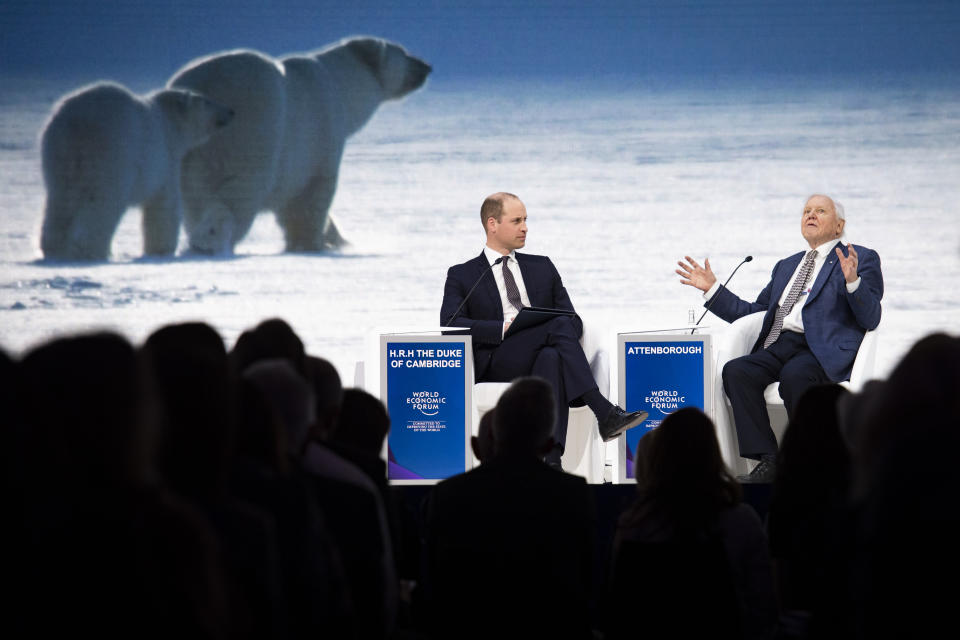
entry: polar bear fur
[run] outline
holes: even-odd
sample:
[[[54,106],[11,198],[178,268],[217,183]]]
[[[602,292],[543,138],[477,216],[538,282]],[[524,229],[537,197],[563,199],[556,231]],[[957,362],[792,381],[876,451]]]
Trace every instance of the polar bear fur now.
[[[394,43],[372,38],[352,38],[312,53],[275,59],[256,51],[242,50],[220,53],[191,63],[172,77],[167,86],[192,89],[234,109],[236,114],[228,135],[218,136],[188,153],[182,164],[181,184],[184,198],[184,224],[191,249],[206,253],[232,253],[236,244],[247,234],[258,212],[272,211],[284,232],[287,251],[318,251],[345,243],[328,213],[336,188],[340,163],[347,138],[361,128],[384,101],[403,97],[423,85],[432,68]]]
[[[191,91],[165,89],[140,98],[119,84],[100,82],[70,93],[56,105],[41,135],[42,168],[47,194],[41,232],[41,250],[46,258],[66,260],[104,260],[108,258],[112,238],[126,209],[132,206],[142,206],[143,251],[147,254],[170,254],[176,249],[182,215],[179,181],[179,170],[182,159],[189,149],[206,141],[212,134],[232,120],[231,110]]]

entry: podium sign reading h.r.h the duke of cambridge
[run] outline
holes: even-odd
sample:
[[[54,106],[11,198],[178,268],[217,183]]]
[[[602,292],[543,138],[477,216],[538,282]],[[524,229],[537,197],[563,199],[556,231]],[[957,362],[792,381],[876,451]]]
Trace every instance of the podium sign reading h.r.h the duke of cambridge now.
[[[666,416],[680,408],[692,406],[699,408],[709,415],[713,415],[712,380],[713,361],[710,335],[695,335],[665,332],[618,334],[619,394],[621,405],[628,411],[642,410],[649,412],[649,417],[641,426],[627,432],[619,451],[620,482],[634,478],[633,457],[640,439],[658,426]]]
[[[470,336],[406,335],[380,335],[381,395],[390,415],[391,425],[388,441],[388,479],[393,483],[433,483],[469,469],[472,404],[472,345]]]

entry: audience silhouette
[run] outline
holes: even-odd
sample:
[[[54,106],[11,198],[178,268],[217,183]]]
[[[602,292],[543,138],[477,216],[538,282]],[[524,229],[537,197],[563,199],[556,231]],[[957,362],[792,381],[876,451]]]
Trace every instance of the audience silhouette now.
[[[845,567],[852,550],[848,500],[850,481],[850,454],[839,427],[837,404],[849,392],[838,383],[812,386],[799,399],[794,415],[783,435],[778,456],[777,470],[767,515],[767,527],[771,554],[774,564],[781,615],[780,638],[804,638],[816,628],[831,629],[839,623],[834,607],[844,596]]]
[[[609,590],[608,637],[619,638],[640,634],[644,637],[714,637],[771,638],[777,621],[770,563],[761,521],[755,511],[741,501],[740,487],[723,464],[712,421],[701,411],[690,406],[668,415],[654,432],[643,437],[636,457],[638,469],[637,499],[621,516],[615,535]]]
[[[218,535],[222,560],[228,579],[232,632],[233,636],[256,638],[287,637],[287,619],[283,598],[275,522],[268,512],[240,499],[231,491],[230,477],[234,462],[234,384],[222,338],[212,327],[199,321],[163,326],[148,337],[140,350],[155,386],[160,419],[158,464],[160,473],[169,487],[200,510],[209,520]]]
[[[261,322],[252,329],[242,332],[230,353],[230,358],[234,371],[241,372],[254,362],[264,359],[281,358],[289,360],[299,373],[306,374],[308,357],[302,341],[293,329],[285,320],[278,318],[271,318]]]
[[[553,445],[551,434],[555,417],[553,391],[546,381],[532,376],[516,379],[499,399],[494,420],[494,456],[476,468],[438,483],[425,503],[425,575],[431,630],[437,638],[512,638],[516,637],[591,638],[590,626],[593,542],[596,515],[592,496],[584,480],[548,466],[542,459]]]
[[[19,497],[7,506],[14,509],[3,528],[14,544],[5,545],[4,582],[8,615],[4,626],[7,637],[61,637],[86,632],[102,638],[227,638],[230,617],[225,590],[228,584],[218,562],[216,537],[202,515],[158,485],[153,463],[155,441],[147,422],[146,386],[133,346],[116,334],[100,333],[55,339],[26,353],[16,370],[15,395],[22,410],[14,430],[20,464],[15,468],[13,482]]]
[[[286,358],[259,359],[242,372],[241,388],[249,395],[242,404],[247,410],[240,422],[242,433],[257,434],[247,440],[264,444],[262,452],[251,451],[246,459],[240,455],[234,474],[234,488],[240,497],[270,513],[275,521],[282,578],[292,637],[311,638],[326,634],[351,638],[353,610],[346,594],[346,581],[337,549],[300,458],[314,423],[315,403],[311,386]]]
[[[955,499],[960,491],[960,471],[956,463],[956,452],[960,450],[960,337],[934,333],[916,342],[885,380],[871,386],[844,411],[853,444],[853,505],[856,517],[854,565],[849,593],[849,637],[864,638],[934,637],[949,633],[954,624],[955,593],[949,586],[960,572],[960,510]]]
[[[302,460],[321,511],[326,514],[330,532],[338,548],[354,613],[352,624],[353,636],[359,638],[389,638],[396,630],[399,601],[399,584],[387,511],[378,485],[366,471],[333,450],[327,441],[331,433],[337,429],[342,410],[342,400],[347,394],[340,389],[339,379],[335,385],[330,375],[324,381],[314,378],[314,387],[320,389],[324,398],[321,415],[334,419],[324,422],[326,426],[312,430],[313,438],[306,445]]]
[[[608,551],[596,552],[597,506],[584,480],[545,465],[556,408],[547,382],[533,377],[517,379],[482,419],[471,445],[481,465],[431,487],[418,514],[387,477],[383,451],[391,420],[380,400],[361,389],[344,389],[332,363],[307,353],[292,326],[274,317],[241,334],[229,355],[217,330],[201,321],[172,324],[153,331],[139,349],[117,333],[101,332],[54,338],[14,359],[0,349],[2,480],[7,516],[3,534],[7,635],[41,637],[89,632],[105,638],[427,638],[547,637],[558,638],[693,637],[811,639],[827,637],[885,638],[939,635],[952,627],[952,590],[943,587],[960,571],[960,511],[954,505],[960,477],[953,459],[960,446],[960,338],[935,333],[915,343],[887,377],[852,393],[837,384],[813,386],[804,394],[784,435],[764,526],[722,461],[712,422],[697,408],[680,409],[640,440],[634,463],[637,497],[619,514],[605,586],[593,565]]]

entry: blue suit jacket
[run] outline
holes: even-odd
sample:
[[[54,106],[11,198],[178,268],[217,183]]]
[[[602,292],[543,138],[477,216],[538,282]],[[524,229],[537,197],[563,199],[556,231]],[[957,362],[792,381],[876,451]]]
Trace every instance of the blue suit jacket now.
[[[845,279],[833,247],[803,304],[802,317],[807,344],[830,379],[835,382],[849,379],[854,360],[865,332],[876,328],[880,322],[883,281],[878,253],[868,248],[855,245],[858,256],[858,274],[862,279],[855,293],[847,293]],[[800,252],[778,262],[773,268],[771,280],[753,303],[746,302],[722,286],[714,296],[715,300],[710,308],[716,315],[729,322],[748,314],[766,310],[762,329],[752,351],[757,351],[762,345],[762,340],[769,332],[781,296],[805,252]],[[848,255],[848,247],[840,243],[840,248],[844,255]]]
[[[476,381],[480,381],[490,362],[493,352],[501,342],[504,313],[499,292],[493,274],[485,255],[482,251],[479,256],[469,261],[449,268],[444,288],[444,294],[440,314],[441,326],[461,326],[469,328],[472,338]],[[574,309],[557,270],[548,257],[543,256],[515,253],[531,306],[569,310]],[[453,319],[454,314],[470,290],[482,275],[481,280],[457,317]],[[582,333],[582,323],[578,316],[574,320],[578,333]]]

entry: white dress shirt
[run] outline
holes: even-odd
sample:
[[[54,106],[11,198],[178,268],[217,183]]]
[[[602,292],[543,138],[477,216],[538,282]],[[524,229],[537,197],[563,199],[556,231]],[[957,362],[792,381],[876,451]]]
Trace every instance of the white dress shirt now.
[[[513,275],[519,291],[522,305],[527,307],[531,306],[529,299],[516,257],[515,250],[505,256],[485,245],[484,254],[490,264],[502,257]],[[491,269],[500,295],[504,316],[504,324],[511,322],[516,316],[518,312],[508,300],[502,271],[503,263]]]

